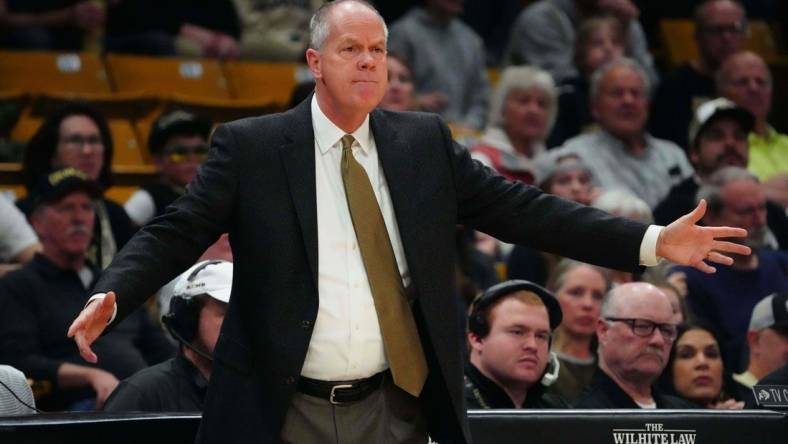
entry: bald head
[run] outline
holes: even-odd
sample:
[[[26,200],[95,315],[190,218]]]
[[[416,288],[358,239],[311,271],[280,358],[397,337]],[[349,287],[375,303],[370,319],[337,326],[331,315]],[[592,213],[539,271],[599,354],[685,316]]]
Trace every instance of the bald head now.
[[[669,298],[658,288],[651,284],[640,282],[634,282],[620,285],[611,290],[605,297],[601,310],[601,317],[614,317],[643,318],[661,322],[668,322],[672,314],[672,307]],[[659,318],[650,319],[652,315]]]
[[[380,21],[383,27],[386,38],[388,37],[388,29],[383,18],[375,8],[368,2],[361,0],[336,0],[332,2],[326,2],[315,12],[310,21],[310,48],[318,50],[322,48],[331,31],[332,22],[334,23],[343,16],[369,12],[373,13]]]
[[[721,65],[716,77],[717,88],[720,95],[725,97],[751,112],[759,122],[765,121],[771,108],[772,82],[772,77],[767,65],[761,57],[752,51],[742,51],[728,57]]]

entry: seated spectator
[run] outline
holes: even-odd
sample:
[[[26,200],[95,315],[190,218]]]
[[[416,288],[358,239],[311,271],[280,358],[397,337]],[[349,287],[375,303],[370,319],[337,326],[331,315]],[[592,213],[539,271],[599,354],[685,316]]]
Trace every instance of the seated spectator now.
[[[448,121],[458,126],[478,130],[484,127],[487,110],[487,97],[489,93],[489,82],[486,74],[483,42],[474,31],[457,18],[462,8],[461,2],[449,2],[438,0],[425,0],[424,7],[414,7],[392,25],[388,45],[390,50],[400,54],[410,62],[416,88],[418,105],[422,110],[439,113]]]
[[[25,217],[11,201],[0,195],[0,275],[17,267],[17,264],[25,263],[32,259],[35,253],[41,250],[41,246],[35,233],[28,223]]]
[[[563,157],[540,156],[535,162],[538,184],[546,192],[587,205],[589,205],[595,193],[591,172],[576,156],[571,155]],[[554,268],[562,258],[551,253],[540,251],[520,245],[515,245],[507,257],[507,279],[524,279],[541,285],[545,285]]]
[[[35,402],[32,390],[24,374],[13,367],[6,365],[0,365],[0,382],[4,388],[0,388],[0,417],[16,415],[27,415],[36,413]]]
[[[694,39],[698,49],[698,56],[664,77],[654,97],[649,128],[654,136],[672,141],[677,145],[685,148],[689,154],[692,149],[692,140],[688,143],[687,134],[696,109],[701,104],[717,96],[715,92],[714,74],[726,58],[743,48],[747,28],[746,12],[738,2],[733,0],[706,0],[699,3],[694,12]]]
[[[389,51],[387,55],[387,60],[388,82],[386,93],[379,106],[381,108],[393,111],[411,111],[416,110],[416,102],[414,93],[415,89],[412,72],[408,62],[399,54]]]
[[[773,386],[774,385],[788,386],[788,364],[786,364],[762,378],[754,388],[755,392],[759,392],[759,389],[769,385]],[[756,399],[754,395],[752,399],[753,405],[747,405],[747,407],[757,408],[767,408],[773,410],[786,410],[785,406],[777,407],[772,404],[765,406],[762,405],[764,400],[762,398]]]
[[[124,207],[130,218],[137,226],[142,226],[155,217],[163,214],[168,205],[185,193],[187,184],[196,176],[197,170],[209,152],[208,140],[211,129],[211,123],[200,119],[186,111],[177,110],[161,115],[154,123],[148,141],[148,146],[158,171],[158,177],[155,182],[144,185],[129,198]]]
[[[761,57],[751,51],[742,51],[727,58],[717,73],[716,82],[718,92],[752,113],[755,118],[755,126],[749,138],[749,160],[748,169],[758,176],[764,184],[764,189],[769,200],[776,202],[784,208],[788,208],[788,135],[779,133],[766,121],[771,110],[773,82],[771,73]]]
[[[65,336],[71,322],[84,306],[91,286],[100,271],[87,261],[87,252],[93,231],[94,209],[92,201],[100,192],[98,186],[78,170],[67,168],[43,177],[39,185],[32,190],[32,224],[43,244],[43,252],[19,270],[6,275],[0,281],[0,362],[11,364],[32,378],[50,381],[54,387],[50,398],[40,403],[48,410],[90,410],[101,405],[117,384],[119,378],[124,378],[143,368],[171,357],[173,350],[160,328],[153,324],[145,311],[139,310],[97,341],[102,358],[97,365],[86,364],[71,340]]]
[[[746,245],[752,249],[752,254],[747,256],[731,255],[734,263],[729,266],[719,265],[714,274],[698,273],[689,267],[679,266],[674,269],[685,273],[688,291],[687,302],[692,313],[697,320],[705,322],[714,328],[721,345],[724,359],[732,371],[742,371],[742,347],[753,308],[762,299],[771,293],[788,290],[788,254],[768,248],[768,231],[766,223],[766,197],[756,178],[745,170],[734,167],[726,167],[714,174],[698,193],[698,198],[707,200],[708,205],[706,213],[702,220],[706,226],[723,225],[747,229],[747,238],[736,238],[731,241]]]
[[[240,24],[232,0],[195,1],[183,0],[119,0],[110,2],[107,11],[107,24],[106,47],[108,51],[166,56],[214,57],[223,59],[236,58],[240,55],[238,40],[240,33]]]
[[[669,300],[660,290],[650,284],[642,283],[628,283],[616,287],[605,296],[596,330],[599,345],[598,349],[599,367],[588,390],[574,406],[578,408],[641,408],[645,409],[666,408],[693,408],[694,404],[679,398],[662,393],[654,384],[667,364],[671,346],[677,334],[676,325],[671,322],[673,315]]]
[[[28,192],[37,183],[54,169],[69,167],[76,168],[95,181],[106,191],[112,184],[112,171],[113,145],[108,123],[101,113],[88,104],[72,102],[63,106],[47,116],[28,144],[25,153],[22,172]],[[106,267],[117,251],[128,241],[136,230],[122,206],[100,195],[94,201],[96,217],[95,231],[91,248],[88,254],[92,263],[102,269]],[[26,198],[16,203],[29,217],[31,212],[31,202]]]
[[[465,394],[467,406],[472,409],[527,408],[566,408],[566,403],[556,395],[546,393],[544,389],[555,381],[557,370],[555,358],[549,351],[552,331],[561,323],[561,308],[554,296],[542,288],[528,281],[507,281],[492,287],[474,301],[469,315],[468,326],[468,339],[471,349],[465,372]]]
[[[556,393],[571,403],[577,400],[590,384],[597,367],[596,344],[596,325],[599,319],[601,305],[604,295],[610,290],[611,282],[608,270],[569,259],[564,259],[557,266],[550,278],[548,289],[553,292],[560,303],[563,315],[562,323],[554,333],[552,349],[556,354],[560,363],[558,378],[554,384],[550,386],[549,391]]]
[[[749,363],[746,371],[732,376],[736,381],[749,389],[756,385],[763,377],[785,365],[788,364],[788,292],[784,291],[780,293],[775,293],[761,300],[753,309],[748,330],[746,336],[749,352]]]
[[[577,26],[588,16],[611,15],[617,18],[628,32],[628,54],[637,61],[646,70],[650,84],[657,84],[658,78],[648,47],[645,34],[637,18],[640,12],[630,0],[611,1],[607,0],[540,0],[526,7],[519,15],[513,27],[508,55],[509,61],[514,64],[527,64],[537,66],[550,72],[555,81],[559,83],[568,78],[575,77],[579,74],[573,62]]]
[[[245,59],[258,59],[268,61],[303,63],[305,55],[309,42],[309,24],[311,16],[324,1],[321,0],[232,0],[240,22],[240,56]]]
[[[697,190],[717,171],[728,166],[746,168],[749,157],[749,147],[747,136],[753,128],[754,118],[750,112],[725,98],[718,98],[703,104],[697,108],[690,132],[689,158],[695,169],[695,175],[675,186],[668,195],[654,210],[656,224],[665,225],[694,209]],[[788,219],[783,208],[767,199],[767,223],[775,237],[775,247],[788,248]]]
[[[574,63],[578,71],[578,75],[564,79],[559,85],[558,115],[555,126],[548,139],[548,147],[553,147],[561,145],[568,139],[582,133],[589,132],[595,129],[594,121],[589,107],[590,79],[593,73],[602,66],[625,55],[627,43],[624,27],[619,20],[611,16],[599,16],[586,19],[580,24],[575,43],[575,52]]]
[[[200,262],[181,274],[175,286],[168,314],[161,319],[169,331],[180,344],[180,351],[174,358],[145,369],[122,381],[107,400],[103,411],[112,412],[144,411],[149,412],[201,412],[212,369],[213,352],[226,311],[231,291],[233,263],[213,260]]]
[[[648,116],[648,100],[649,82],[644,72],[633,60],[619,59],[608,64],[597,70],[592,77],[591,94],[591,112],[600,129],[592,133],[581,135],[568,140],[560,149],[547,152],[548,156],[563,156],[569,153],[577,155],[591,170],[603,189],[623,188],[641,198],[652,208],[663,199],[674,185],[692,175],[692,168],[682,150],[671,142],[654,138],[646,132],[645,127]]]
[[[533,185],[535,172],[531,161],[545,150],[544,141],[554,122],[557,110],[555,85],[547,72],[531,67],[511,67],[504,70],[491,98],[490,114],[488,124],[479,142],[470,149],[472,156],[511,180],[519,180]]]
[[[740,409],[744,407],[743,396],[746,388],[735,382],[724,364],[719,344],[710,328],[699,325],[681,324],[665,370],[660,378],[660,388],[670,394],[695,403],[700,407],[722,409]]]
[[[105,10],[103,3],[90,0],[0,0],[0,47],[33,50],[69,50],[74,51],[85,49],[83,45],[85,35],[103,29],[105,18]]]

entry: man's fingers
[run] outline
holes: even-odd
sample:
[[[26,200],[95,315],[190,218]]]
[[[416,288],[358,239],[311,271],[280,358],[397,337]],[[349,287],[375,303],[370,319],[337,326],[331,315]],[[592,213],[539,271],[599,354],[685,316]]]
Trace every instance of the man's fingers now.
[[[711,262],[713,262],[725,265],[733,265],[733,259],[717,252],[710,252],[707,257]]]
[[[712,244],[712,250],[723,252],[741,255],[749,255],[751,252],[751,248],[744,245],[738,244],[733,242],[723,241],[714,241]]]
[[[708,274],[715,273],[717,269],[713,267],[702,261],[698,261],[692,266],[695,268],[705,273],[710,273]]]
[[[704,227],[704,229],[709,231],[714,238],[744,237],[748,236],[747,235],[747,231],[741,228],[729,227]]]
[[[687,215],[692,224],[696,224],[702,219],[705,214],[706,208],[706,200],[702,199],[694,210]]]
[[[90,347],[89,343],[85,337],[84,332],[78,332],[75,336],[75,340],[77,344],[81,356],[87,361],[95,364],[97,361],[97,357]]]

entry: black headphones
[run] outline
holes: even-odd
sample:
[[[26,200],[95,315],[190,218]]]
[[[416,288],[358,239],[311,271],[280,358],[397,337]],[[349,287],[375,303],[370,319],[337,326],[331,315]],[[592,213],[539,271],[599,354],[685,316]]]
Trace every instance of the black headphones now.
[[[562,318],[562,312],[559,303],[552,293],[537,284],[524,280],[510,280],[495,285],[489,288],[475,299],[472,304],[468,320],[468,331],[479,336],[486,336],[490,328],[484,315],[485,309],[503,297],[518,291],[528,291],[537,295],[542,301],[546,307],[548,312],[550,329],[553,330],[560,325]]]
[[[187,297],[183,295],[173,295],[170,301],[169,312],[165,315],[161,319],[168,332],[183,345],[191,349],[201,356],[209,360],[213,360],[210,354],[196,348],[191,344],[192,340],[196,337],[198,328],[200,312],[204,303],[199,296]],[[194,269],[187,277],[187,283],[193,281],[199,272],[211,265],[219,264],[225,262],[220,260],[211,260],[204,263]]]

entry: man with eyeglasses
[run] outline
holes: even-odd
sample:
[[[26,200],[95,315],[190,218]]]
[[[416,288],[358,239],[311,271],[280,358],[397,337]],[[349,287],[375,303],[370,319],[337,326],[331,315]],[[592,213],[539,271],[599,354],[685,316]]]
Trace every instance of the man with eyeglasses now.
[[[174,110],[160,116],[153,125],[149,138],[148,147],[159,173],[157,180],[143,186],[129,198],[124,207],[132,221],[139,226],[144,225],[153,218],[163,213],[167,206],[183,194],[188,184],[195,176],[199,167],[207,156],[208,148],[208,139],[212,125],[190,113],[180,110]]]
[[[667,364],[670,350],[677,333],[676,326],[672,321],[673,313],[669,299],[661,290],[650,284],[638,282],[620,285],[609,292],[603,300],[600,317],[597,324],[599,367],[589,388],[576,404],[575,408],[642,408],[646,409],[665,408],[694,408],[692,404],[679,398],[660,393],[653,385]]]
[[[694,15],[694,36],[698,51],[698,57],[682,65],[664,78],[654,98],[650,128],[654,136],[670,140],[689,151],[691,142],[687,140],[688,129],[695,109],[701,104],[716,96],[715,91],[714,73],[727,57],[741,49],[745,40],[746,22],[746,12],[738,2],[733,0],[709,0],[701,2],[696,8]]]

